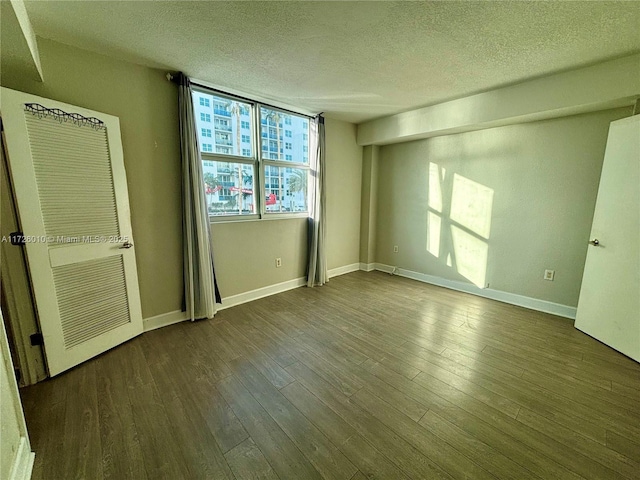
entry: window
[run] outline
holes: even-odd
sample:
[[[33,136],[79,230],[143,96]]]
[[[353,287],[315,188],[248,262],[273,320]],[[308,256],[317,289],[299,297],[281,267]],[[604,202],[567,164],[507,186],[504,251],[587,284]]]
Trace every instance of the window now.
[[[307,192],[309,177],[309,161],[303,150],[308,147],[309,127],[308,118],[246,101],[223,94],[214,93],[204,89],[194,92],[193,104],[211,108],[212,114],[200,114],[196,123],[207,143],[201,142],[201,149],[207,206],[210,217],[246,216],[263,214],[308,212]],[[256,191],[258,178],[264,178],[260,191]],[[254,142],[257,137],[261,139],[255,149]],[[213,115],[213,130],[210,122]]]
[[[261,106],[260,111],[260,124],[261,132],[268,131],[269,142],[263,141],[261,145],[262,161],[265,183],[265,213],[308,212],[307,196],[309,175],[308,159],[302,156],[303,147],[308,145],[308,123],[304,117]],[[290,129],[285,130],[284,136],[292,141],[283,142],[282,125],[291,125]],[[307,134],[307,140],[302,136]],[[286,156],[283,150],[287,150]]]
[[[216,130],[218,130],[230,132],[231,130],[231,125],[230,127],[229,119],[222,119],[218,117],[217,116],[214,123]]]

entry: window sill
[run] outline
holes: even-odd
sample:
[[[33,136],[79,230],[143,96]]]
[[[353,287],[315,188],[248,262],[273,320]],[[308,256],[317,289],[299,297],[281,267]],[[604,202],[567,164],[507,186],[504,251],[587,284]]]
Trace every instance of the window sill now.
[[[220,217],[209,216],[210,225],[219,224],[237,223],[248,222],[254,222],[278,220],[293,219],[309,218],[309,212],[303,212],[301,213],[269,213],[265,214],[261,217],[258,215],[236,216]]]

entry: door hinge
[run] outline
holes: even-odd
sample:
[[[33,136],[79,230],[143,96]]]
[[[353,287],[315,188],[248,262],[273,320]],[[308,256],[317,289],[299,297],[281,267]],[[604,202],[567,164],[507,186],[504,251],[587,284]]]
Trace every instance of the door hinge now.
[[[43,345],[44,343],[43,337],[42,333],[36,333],[31,335],[30,336],[30,341],[32,346],[36,346]]]
[[[9,238],[10,236],[10,243],[15,246],[24,246],[25,244],[25,240],[23,232],[14,232],[10,233]]]

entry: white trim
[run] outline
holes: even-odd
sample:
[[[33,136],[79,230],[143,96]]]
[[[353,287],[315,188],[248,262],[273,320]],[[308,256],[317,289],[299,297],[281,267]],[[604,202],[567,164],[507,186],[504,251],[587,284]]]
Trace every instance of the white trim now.
[[[293,289],[306,285],[307,281],[306,277],[301,277],[295,279],[264,287],[249,291],[223,298],[223,302],[218,308],[218,310],[223,310],[238,305]]]
[[[396,267],[388,265],[378,263],[374,263],[374,270],[382,271],[382,272],[391,274],[392,273],[393,273],[396,268]]]
[[[31,476],[35,457],[35,453],[31,451],[28,439],[25,436],[20,437],[20,441],[14,462],[9,475],[9,480],[29,480]]]
[[[328,278],[330,278],[338,276],[356,271],[360,270],[360,263],[354,263],[352,264],[346,265],[328,270]]]
[[[306,277],[301,277],[295,279],[264,287],[223,298],[221,304],[216,307],[218,311],[272,295],[286,291],[306,285]],[[179,310],[178,310],[143,319],[144,332],[146,332],[188,320],[187,313]]]
[[[526,308],[556,315],[572,319],[575,319],[576,313],[576,307],[568,306],[534,298],[497,290],[489,289],[482,289],[472,284],[447,279],[400,268],[397,268],[394,273],[400,276],[435,285],[475,295]],[[374,269],[388,273],[392,273],[395,267],[383,264],[376,263]]]
[[[170,312],[143,319],[143,332],[147,332],[187,320],[187,313],[179,310]]]
[[[369,263],[369,264],[361,262],[359,265],[359,269],[366,272],[374,271],[375,269],[375,263]]]

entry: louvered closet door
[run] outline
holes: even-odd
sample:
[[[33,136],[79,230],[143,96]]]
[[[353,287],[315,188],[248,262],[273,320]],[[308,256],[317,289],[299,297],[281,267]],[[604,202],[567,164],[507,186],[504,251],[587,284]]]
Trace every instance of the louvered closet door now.
[[[142,333],[142,322],[135,258],[135,248],[131,230],[127,189],[118,118],[97,112],[2,88],[0,106],[11,174],[24,237],[27,256],[49,372],[53,376]],[[61,112],[100,119],[105,125],[97,126],[83,119],[64,116]]]

